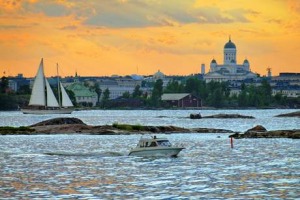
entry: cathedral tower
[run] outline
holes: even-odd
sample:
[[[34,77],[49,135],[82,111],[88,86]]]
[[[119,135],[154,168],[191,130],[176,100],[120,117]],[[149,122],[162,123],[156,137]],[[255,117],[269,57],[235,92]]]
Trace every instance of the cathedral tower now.
[[[229,36],[229,41],[225,44],[224,49],[224,64],[236,64],[236,47],[234,43],[232,41],[231,43],[231,39]]]

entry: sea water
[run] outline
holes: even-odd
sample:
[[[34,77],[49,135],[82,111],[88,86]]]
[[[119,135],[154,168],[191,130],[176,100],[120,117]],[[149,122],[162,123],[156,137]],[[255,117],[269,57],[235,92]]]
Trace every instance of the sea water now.
[[[255,199],[293,199],[300,198],[300,141],[291,139],[246,139],[234,140],[234,148],[230,148],[229,133],[200,134],[194,133],[180,134],[158,134],[159,137],[166,137],[174,144],[181,144],[186,148],[175,158],[148,158],[128,156],[129,150],[135,146],[141,135],[68,135],[64,134],[54,135],[12,135],[0,136],[0,199]],[[197,127],[223,128],[238,131],[244,131],[259,124],[270,130],[300,128],[299,118],[274,118],[278,114],[290,112],[294,110],[215,110],[195,111],[179,110],[173,111],[163,110],[161,111],[79,111],[65,117],[76,117],[91,125],[100,125],[116,123],[123,123],[147,125],[171,125],[190,128]],[[42,116],[24,115],[19,112],[0,112],[0,126],[25,126],[55,117],[57,115]],[[206,119],[192,120],[188,118],[189,114],[199,112],[204,116],[218,113],[239,114],[254,116],[256,119]]]

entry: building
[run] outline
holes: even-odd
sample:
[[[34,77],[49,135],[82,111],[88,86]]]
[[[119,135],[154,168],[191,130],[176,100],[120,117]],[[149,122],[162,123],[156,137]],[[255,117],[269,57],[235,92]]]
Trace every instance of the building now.
[[[187,93],[171,93],[167,94],[163,94],[161,98],[161,100],[171,107],[186,108],[197,108],[202,106],[202,104],[201,99],[191,94]]]
[[[243,62],[243,64],[237,64],[237,51],[236,46],[231,40],[229,37],[229,41],[225,44],[224,49],[224,56],[223,64],[218,64],[216,60],[214,59],[211,61],[210,66],[210,70],[206,75],[205,73],[204,78],[206,82],[215,81],[231,81],[249,79],[253,78],[253,79],[257,77],[257,74],[251,72],[250,68],[250,64],[248,60],[246,58]]]
[[[273,95],[276,95],[278,93],[282,94],[283,96],[292,97],[299,97],[300,95],[300,73],[288,73],[284,72],[286,73],[280,73],[279,76],[276,76],[272,77],[270,83],[272,87],[272,91]]]
[[[75,95],[76,103],[80,105],[86,106],[90,105],[91,106],[95,106],[97,102],[97,93],[93,91],[92,91],[83,84],[79,82],[75,82],[72,84],[67,86],[66,90],[71,90],[74,94]]]

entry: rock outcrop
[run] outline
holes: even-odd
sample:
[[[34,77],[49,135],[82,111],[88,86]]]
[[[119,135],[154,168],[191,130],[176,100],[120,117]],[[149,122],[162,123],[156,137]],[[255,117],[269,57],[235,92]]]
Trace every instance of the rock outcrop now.
[[[0,134],[36,134],[90,134],[105,135],[109,134],[112,135],[128,134],[132,134],[163,133],[167,134],[170,133],[224,133],[231,133],[234,131],[222,129],[204,128],[190,129],[173,126],[143,126],[139,125],[119,124],[108,125],[98,126],[91,126],[86,124],[79,119],[75,118],[56,118],[37,123],[28,127],[16,128],[6,127],[2,132],[0,128]]]
[[[288,130],[277,130],[267,131],[263,126],[259,125],[250,129],[243,133],[236,133],[228,137],[232,137],[236,139],[247,138],[285,138],[300,139],[300,129]]]
[[[290,113],[282,114],[275,116],[276,117],[300,117],[300,111],[298,111]]]
[[[202,119],[201,114],[190,114],[190,119],[201,119],[201,117]]]
[[[248,130],[244,133],[235,133],[233,131],[224,129],[204,128],[184,128],[173,126],[143,126],[139,125],[119,124],[108,125],[98,126],[91,126],[86,124],[79,119],[75,118],[56,118],[48,120],[26,127],[0,127],[0,135],[21,134],[35,135],[38,134],[82,134],[105,135],[115,135],[138,134],[161,133],[169,134],[170,133],[234,133],[228,137],[241,138],[289,138],[300,139],[300,129],[292,130],[279,130],[267,131],[263,126],[259,125],[252,128]]]
[[[31,125],[31,127],[43,126],[52,125],[57,125],[74,124],[81,124],[85,125],[85,123],[81,120],[77,118],[56,118],[47,120]]]
[[[254,117],[252,116],[248,116],[237,114],[215,114],[217,115],[206,116],[202,116],[202,118],[223,118],[221,119],[228,118],[243,118],[250,119],[254,119]]]

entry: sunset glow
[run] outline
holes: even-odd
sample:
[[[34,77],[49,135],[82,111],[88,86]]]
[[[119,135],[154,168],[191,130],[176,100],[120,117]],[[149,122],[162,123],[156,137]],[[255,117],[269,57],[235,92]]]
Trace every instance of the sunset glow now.
[[[150,75],[159,70],[168,75],[188,75],[200,72],[201,63],[205,64],[208,72],[210,62],[214,57],[219,63],[223,63],[223,48],[230,35],[237,48],[237,62],[242,63],[245,58],[249,59],[251,71],[265,75],[268,67],[272,68],[272,72],[274,76],[281,72],[300,72],[300,0],[254,0],[250,1],[234,0],[223,1],[219,0],[204,1],[200,0],[93,0],[86,1],[68,0],[0,0],[0,66],[1,74],[14,76],[20,73],[27,77],[31,77],[35,75],[41,58],[44,58],[46,76],[52,76],[56,74],[56,63],[60,64],[60,75],[65,76],[72,76],[76,72],[81,76],[128,75],[133,74]]]

